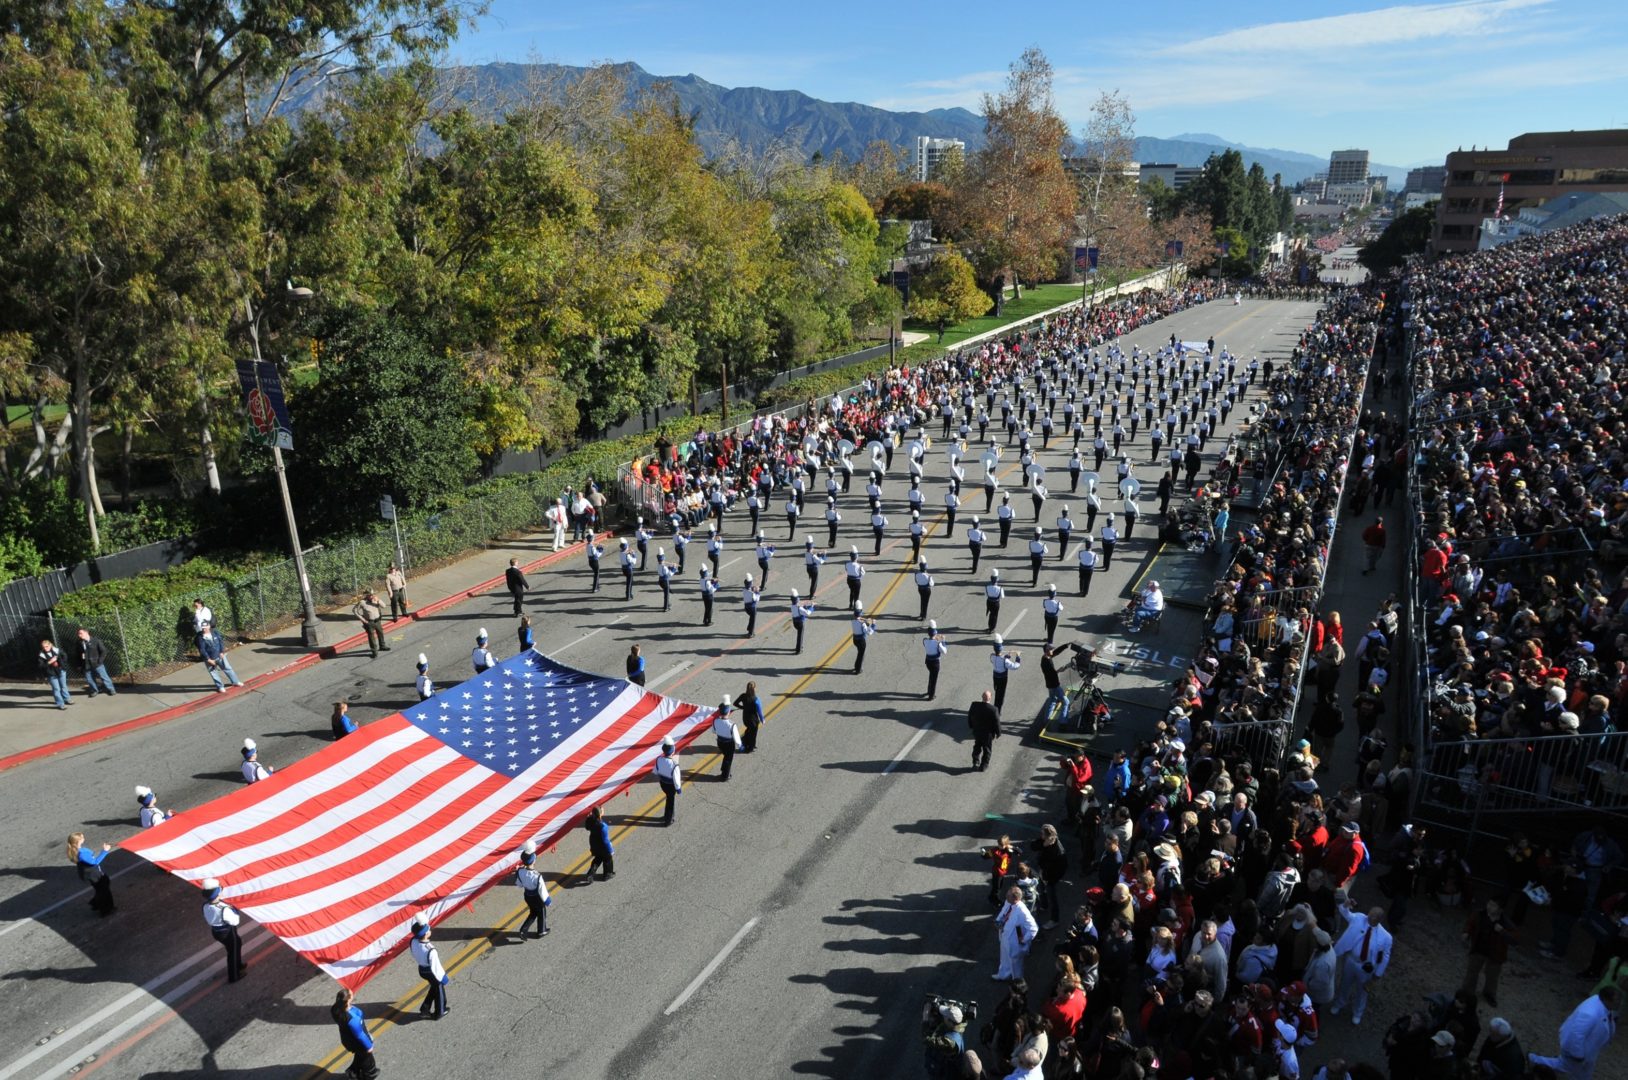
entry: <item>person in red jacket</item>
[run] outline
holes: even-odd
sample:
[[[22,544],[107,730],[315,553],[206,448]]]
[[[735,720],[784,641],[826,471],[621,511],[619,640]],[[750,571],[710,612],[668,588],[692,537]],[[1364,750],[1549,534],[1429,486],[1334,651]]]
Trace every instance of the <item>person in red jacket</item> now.
[[[1329,836],[1322,812],[1312,810],[1307,812],[1296,838],[1306,867],[1310,868],[1320,866],[1326,853],[1329,842]]]
[[[1065,797],[1066,819],[1071,823],[1077,822],[1083,810],[1087,792],[1093,777],[1093,768],[1082,746],[1062,759],[1063,778],[1065,785]]]
[[[1074,1036],[1084,1015],[1087,1004],[1087,996],[1081,986],[1079,975],[1069,974],[1060,978],[1056,996],[1041,1007],[1040,1012],[1049,1025],[1052,1043]]]
[[[1329,841],[1321,866],[1335,888],[1343,888],[1361,869],[1367,851],[1359,834],[1360,830],[1357,822],[1346,822],[1339,834]]]
[[[1362,532],[1361,536],[1365,549],[1365,568],[1361,573],[1365,575],[1376,569],[1379,559],[1384,555],[1387,537],[1382,517],[1376,517],[1373,523]]]
[[[1435,587],[1434,597],[1439,597],[1446,583],[1448,564],[1448,555],[1442,546],[1435,542],[1429,542],[1421,559],[1420,573],[1424,579]]]

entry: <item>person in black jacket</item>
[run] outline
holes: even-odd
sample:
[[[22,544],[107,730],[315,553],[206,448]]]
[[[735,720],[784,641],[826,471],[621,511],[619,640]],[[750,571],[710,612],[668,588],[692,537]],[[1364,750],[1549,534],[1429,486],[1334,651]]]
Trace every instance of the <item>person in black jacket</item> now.
[[[978,701],[972,702],[968,712],[968,723],[973,736],[972,765],[974,770],[985,771],[988,767],[993,740],[1001,736],[999,714],[993,703],[993,692],[986,689]]]
[[[1049,917],[1042,929],[1055,929],[1060,919],[1060,906],[1059,891],[1068,867],[1066,850],[1059,837],[1055,826],[1048,823],[1041,826],[1041,837],[1029,842],[1029,849],[1035,853],[1034,861],[1039,871],[1042,887],[1042,901],[1048,909]]]
[[[98,682],[102,691],[116,696],[117,692],[113,682],[106,668],[107,651],[103,642],[86,629],[80,628],[77,633],[81,663],[87,683],[88,697],[95,697],[99,692]]]
[[[523,572],[518,566],[517,558],[511,558],[505,573],[505,584],[513,599],[513,614],[519,616],[522,612],[522,604],[523,598],[528,588],[528,583]]]

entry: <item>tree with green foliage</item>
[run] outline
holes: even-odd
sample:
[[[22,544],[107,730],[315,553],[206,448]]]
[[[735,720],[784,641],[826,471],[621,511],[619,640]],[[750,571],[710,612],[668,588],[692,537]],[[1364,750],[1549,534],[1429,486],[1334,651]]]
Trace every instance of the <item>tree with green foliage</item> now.
[[[992,299],[979,287],[971,264],[954,251],[936,254],[925,270],[912,274],[909,314],[918,321],[941,327],[984,314],[993,304]]]
[[[1393,219],[1379,236],[1359,249],[1356,260],[1373,275],[1383,275],[1401,266],[1409,256],[1420,254],[1428,247],[1435,219],[1436,205],[1432,202],[1406,211]]]
[[[387,312],[346,311],[330,314],[322,331],[324,357],[318,382],[289,400],[295,443],[288,457],[292,488],[302,501],[309,521],[327,532],[372,522],[379,497],[388,494],[404,508],[423,508],[462,491],[474,477],[480,462],[473,448],[475,415],[481,397],[458,359],[428,347],[426,329]]]

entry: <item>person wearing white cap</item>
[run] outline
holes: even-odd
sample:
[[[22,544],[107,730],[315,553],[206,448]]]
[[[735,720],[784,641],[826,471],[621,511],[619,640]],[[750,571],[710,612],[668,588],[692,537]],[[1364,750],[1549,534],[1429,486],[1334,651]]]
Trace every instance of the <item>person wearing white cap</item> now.
[[[1116,545],[1119,539],[1119,535],[1114,525],[1114,515],[1110,514],[1106,516],[1100,536],[1103,548],[1101,565],[1105,570],[1111,563],[1111,559]]]
[[[662,612],[670,612],[671,604],[671,582],[678,572],[676,567],[667,562],[664,549],[658,548],[657,557],[657,566],[658,584],[662,593]]]
[[[653,763],[652,771],[665,796],[665,807],[662,825],[669,826],[674,822],[677,796],[682,790],[682,776],[681,769],[676,753],[676,746],[672,736],[665,736],[662,741],[660,753]]]
[[[840,513],[837,509],[834,497],[829,496],[825,516],[828,532],[827,546],[831,547],[835,545],[838,529],[842,519]]]
[[[862,579],[865,575],[865,570],[860,561],[857,547],[851,546],[848,560],[844,565],[849,594],[849,605],[857,607],[859,599]]]
[[[228,982],[233,984],[245,975],[248,965],[242,961],[240,938],[238,928],[241,921],[240,914],[221,899],[222,887],[216,878],[206,878],[200,884],[204,898],[203,915],[213,937],[224,946],[226,954]]]
[[[243,760],[241,771],[246,782],[252,784],[267,779],[275,770],[271,767],[263,764],[259,761],[257,746],[253,738],[245,738],[241,752]]]
[[[436,947],[431,940],[431,926],[424,915],[418,915],[412,924],[410,950],[420,975],[427,985],[427,991],[418,1011],[421,1016],[429,1016],[439,1021],[449,1010],[446,988],[449,978],[441,961]]]
[[[912,549],[911,558],[916,559],[920,557],[920,551],[925,538],[925,527],[920,518],[920,511],[912,508],[911,519],[908,529]]]
[[[992,652],[990,658],[993,670],[993,704],[998,712],[1003,706],[1007,689],[1008,673],[1021,667],[1021,654],[1004,652],[1004,640],[1000,634],[994,636]]]
[[[928,611],[934,584],[934,579],[928,571],[928,563],[924,557],[919,559],[917,569],[913,575],[913,579],[918,591],[918,596],[920,603],[919,619],[927,619]]]
[[[770,562],[776,550],[775,546],[767,542],[764,534],[760,532],[756,534],[757,544],[755,550],[756,560],[760,568],[759,586],[766,588],[769,578]]]
[[[1065,556],[1070,544],[1074,524],[1069,515],[1068,506],[1064,505],[1055,523],[1059,541],[1058,554],[1058,559],[1062,560]]]
[[[516,885],[522,889],[524,901],[528,909],[527,918],[520,924],[517,933],[523,939],[534,921],[538,927],[533,940],[549,935],[547,912],[553,901],[547,891],[545,879],[535,867],[537,847],[534,841],[528,840],[522,845],[516,876]]]
[[[722,586],[707,564],[703,563],[699,568],[700,582],[700,593],[704,608],[702,626],[708,626],[712,624],[713,609],[716,595]]]
[[[936,688],[940,672],[942,659],[947,652],[947,647],[940,635],[936,621],[929,621],[926,638],[923,643],[928,680],[926,694],[927,700],[932,700],[936,695]]]
[[[1004,598],[1005,594],[1000,582],[1000,572],[998,568],[990,571],[989,583],[985,587],[987,630],[993,632],[996,627],[1000,610],[1001,602]]]
[[[497,665],[497,659],[487,646],[489,636],[486,628],[481,627],[478,632],[475,645],[471,653],[471,661],[474,673],[478,675]]]
[[[944,499],[947,523],[946,531],[952,535],[955,525],[956,513],[961,503],[960,497],[953,488],[945,493]]]
[[[863,604],[856,601],[853,606],[853,617],[851,621],[851,637],[856,650],[855,665],[852,672],[857,675],[861,673],[869,637],[876,633],[876,619],[865,617]]]
[[[634,571],[638,564],[638,556],[629,549],[628,541],[624,538],[619,541],[619,549],[618,562],[624,578],[625,591],[624,600],[631,601],[633,594],[633,587]]]
[[[784,507],[784,511],[788,524],[788,532],[787,543],[791,542],[794,538],[797,525],[798,517],[802,509],[797,492],[793,492],[789,497]]]
[[[761,599],[761,593],[754,585],[752,574],[747,574],[744,580],[742,592],[742,602],[747,618],[746,637],[755,637],[755,622],[758,606]]]
[[[1032,540],[1028,544],[1029,557],[1032,574],[1031,587],[1037,585],[1043,562],[1049,550],[1042,538],[1043,534],[1041,527],[1035,527]]]
[[[597,594],[600,590],[600,578],[601,560],[605,552],[604,546],[600,544],[590,535],[585,547],[585,552],[592,575],[591,592]]]
[[[686,569],[686,557],[687,547],[693,538],[692,530],[690,525],[675,518],[673,541],[676,557],[678,574],[683,575]]]
[[[648,565],[648,543],[654,536],[653,531],[648,528],[642,516],[637,518],[634,537],[638,556],[638,566],[641,570]]]
[[[1046,644],[1051,645],[1054,640],[1056,630],[1063,607],[1057,595],[1057,586],[1051,583],[1048,587],[1048,593],[1042,602],[1043,616],[1046,629]]]
[[[435,688],[433,682],[428,674],[429,661],[426,654],[420,653],[417,658],[416,670],[417,674],[415,686],[420,701],[426,701],[435,694]]]
[[[819,568],[825,561],[825,554],[815,550],[813,536],[806,536],[804,553],[805,567],[809,582],[809,590],[811,595],[817,593]]]
[[[734,757],[739,746],[740,732],[731,717],[732,701],[726,694],[722,699],[713,717],[712,729],[722,761],[719,777],[721,781],[726,782],[730,779]]]
[[[987,538],[986,534],[980,527],[981,523],[979,517],[974,516],[971,520],[970,526],[966,534],[968,549],[971,556],[971,564],[970,573],[977,574],[978,568],[984,544]]]
[[[793,590],[790,595],[791,601],[791,621],[796,634],[796,643],[794,649],[794,655],[802,652],[804,632],[807,619],[814,614],[816,607],[812,602],[802,602],[797,591]]]
[[[134,790],[140,807],[140,821],[142,829],[151,828],[173,816],[173,811],[161,809],[157,804],[156,794],[148,787],[137,785]]]

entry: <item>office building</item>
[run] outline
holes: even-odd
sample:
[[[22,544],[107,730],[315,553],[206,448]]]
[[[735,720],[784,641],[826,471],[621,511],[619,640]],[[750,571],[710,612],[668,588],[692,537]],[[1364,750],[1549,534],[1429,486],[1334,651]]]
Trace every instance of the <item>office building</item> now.
[[[915,141],[915,150],[913,164],[913,175],[918,182],[925,182],[935,178],[945,155],[953,151],[960,154],[965,153],[965,142],[959,139],[918,136]]]
[[[1527,133],[1510,140],[1506,150],[1475,149],[1450,153],[1444,165],[1446,177],[1429,250],[1434,254],[1477,250],[1483,219],[1499,215],[1499,197],[1502,190],[1502,216],[1515,217],[1522,208],[1565,195],[1628,191],[1628,129]]]
[[[1353,149],[1332,152],[1330,159],[1327,179],[1328,185],[1336,185],[1366,183],[1369,177],[1369,151]]]
[[[1442,192],[1446,176],[1446,166],[1425,166],[1409,170],[1403,190],[1404,195],[1418,193],[1438,195]]]
[[[1182,166],[1170,163],[1140,163],[1139,168],[1139,182],[1144,183],[1155,177],[1161,180],[1165,185],[1173,190],[1179,190],[1203,173],[1202,166]]]

